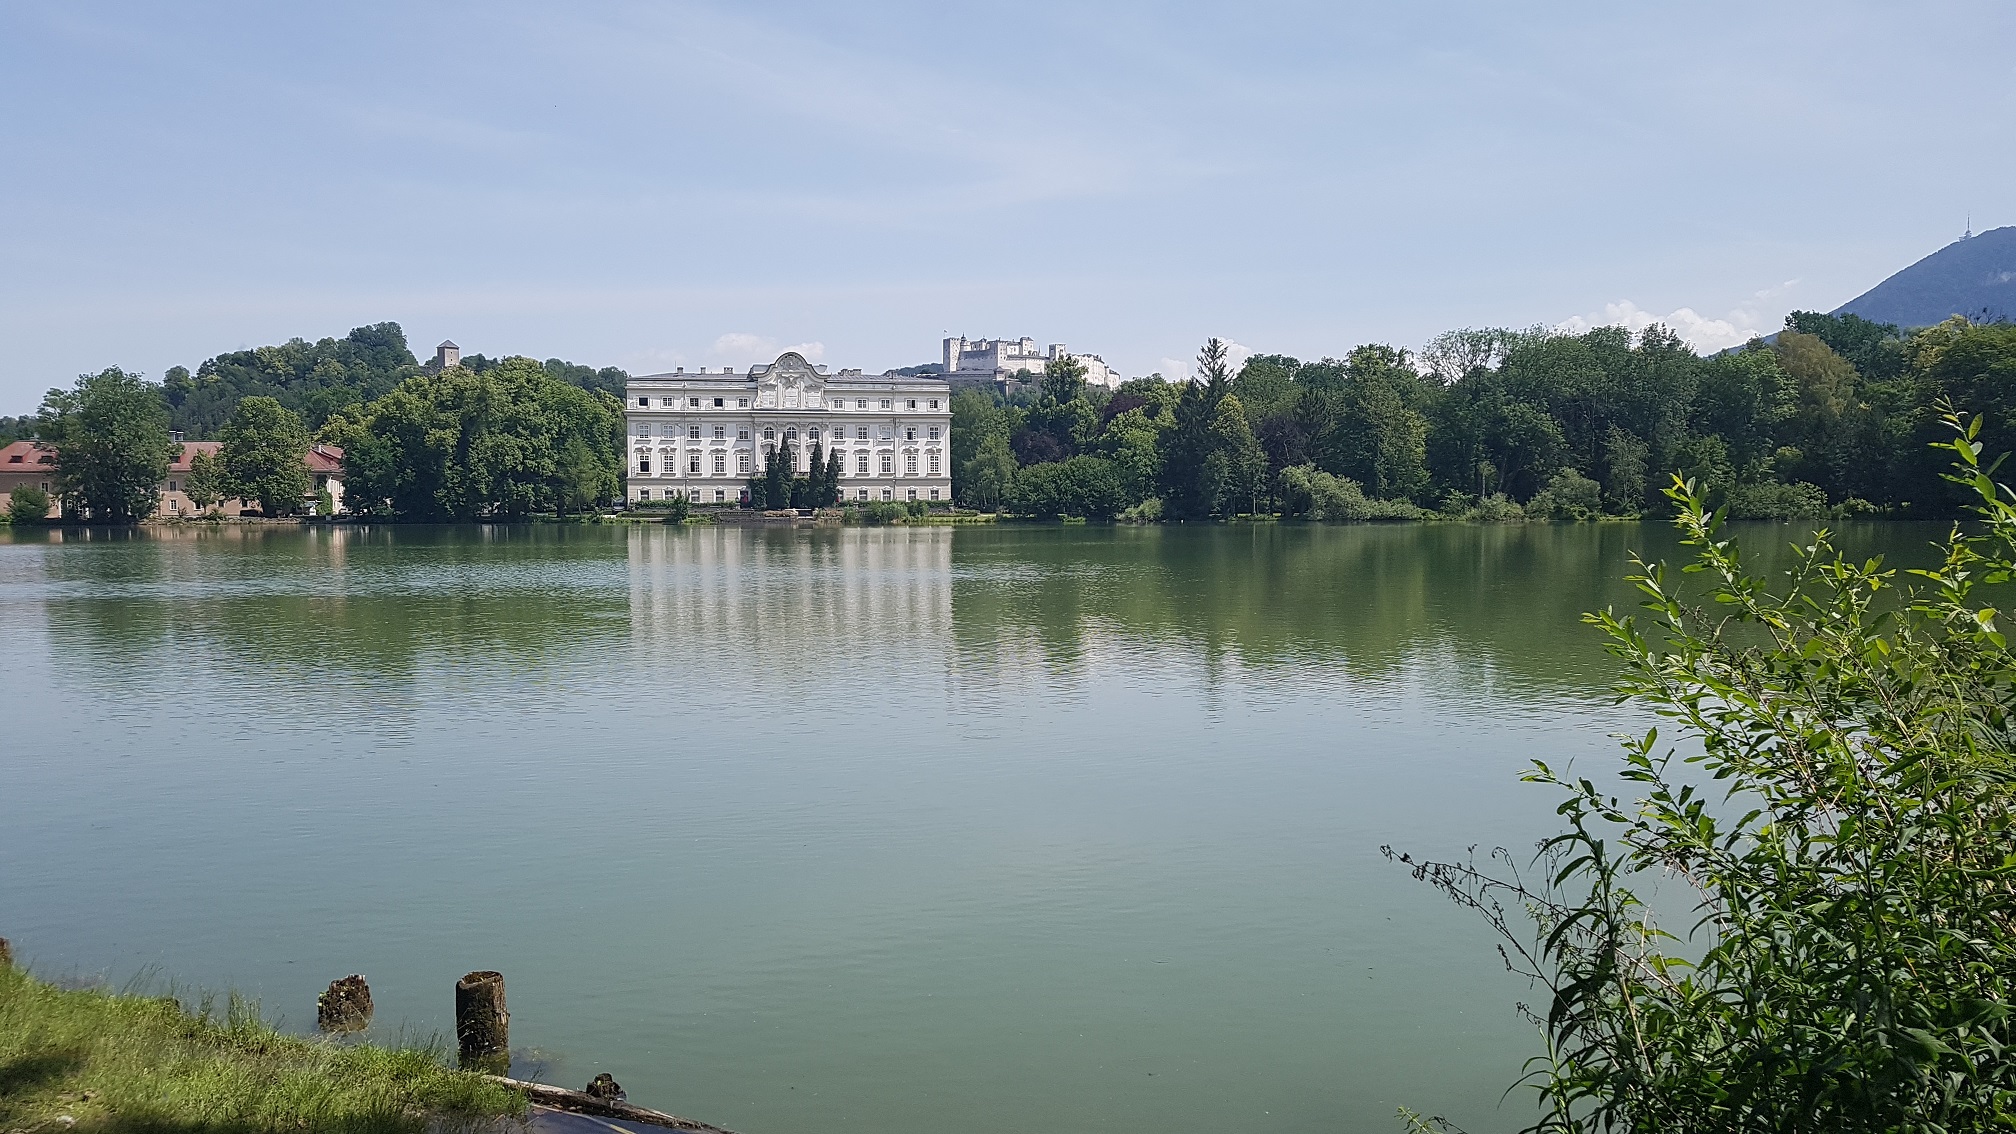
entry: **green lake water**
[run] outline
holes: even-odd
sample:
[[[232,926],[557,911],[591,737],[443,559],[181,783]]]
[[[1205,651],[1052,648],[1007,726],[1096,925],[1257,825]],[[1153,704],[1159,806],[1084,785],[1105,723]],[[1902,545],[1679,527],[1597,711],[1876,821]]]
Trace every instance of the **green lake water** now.
[[[0,609],[8,674],[0,749],[0,931],[42,976],[243,990],[293,1028],[310,1027],[318,989],[352,971],[370,978],[381,1036],[452,1031],[452,982],[473,968],[505,973],[519,1070],[576,1087],[606,1069],[640,1102],[754,1134],[1397,1130],[1396,1106],[1446,1115],[1480,1134],[1523,1126],[1531,1104],[1500,1099],[1536,1043],[1514,1006],[1532,992],[1505,973],[1482,926],[1380,857],[1381,844],[1446,857],[1474,844],[1525,847],[1553,829],[1554,796],[1517,778],[1532,758],[1602,768],[1642,716],[1605,696],[1614,671],[1580,612],[1629,603],[1627,553],[1675,554],[1666,528],[1617,526],[990,527],[784,530],[554,526],[0,534]],[[1847,544],[1920,563],[1936,526],[1856,527]],[[1792,529],[1754,525],[1742,536],[1775,559]]]

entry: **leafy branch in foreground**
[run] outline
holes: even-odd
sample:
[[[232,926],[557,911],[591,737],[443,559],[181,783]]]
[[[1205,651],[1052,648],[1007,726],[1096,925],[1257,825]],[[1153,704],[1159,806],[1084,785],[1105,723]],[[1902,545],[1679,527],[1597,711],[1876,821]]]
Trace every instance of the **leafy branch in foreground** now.
[[[1460,905],[1478,911],[1501,937],[1506,964],[1546,989],[1545,1053],[1528,1062],[1524,1082],[1538,1090],[1541,1115],[1529,1132],[1978,1131],[2016,1127],[2016,1028],[2009,1015],[2016,978],[2016,854],[2012,845],[2011,707],[2016,666],[1985,589],[2016,577],[2016,497],[1981,463],[1980,424],[1948,413],[1956,482],[1976,496],[1977,522],[1947,535],[1937,567],[1900,574],[1877,559],[1853,562],[1818,531],[1780,581],[1748,574],[1736,544],[1688,481],[1668,489],[1694,560],[1681,570],[1706,580],[1706,606],[1687,601],[1663,566],[1636,561],[1645,616],[1588,615],[1628,669],[1618,694],[1675,723],[1693,755],[1662,746],[1657,730],[1625,741],[1622,773],[1634,801],[1538,763],[1525,779],[1561,788],[1567,831],[1541,844],[1529,874],[1501,849],[1482,861],[1430,862],[1385,850]],[[1677,911],[1673,888],[1692,901],[1692,925],[1669,933],[1635,887],[1658,885],[1658,904]],[[1451,1127],[1402,1113],[1416,1131]]]

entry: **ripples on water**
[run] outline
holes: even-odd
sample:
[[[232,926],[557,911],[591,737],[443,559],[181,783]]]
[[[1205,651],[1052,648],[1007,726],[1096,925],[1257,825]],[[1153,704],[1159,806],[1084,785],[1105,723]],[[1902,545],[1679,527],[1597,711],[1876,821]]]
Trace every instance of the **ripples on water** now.
[[[382,1027],[448,1028],[453,978],[478,967],[506,972],[517,1041],[568,1083],[610,1069],[637,1099],[756,1134],[866,1127],[882,1131],[1389,1129],[1398,1104],[1446,1114],[1481,1132],[1523,1124],[1497,1100],[1532,1045],[1482,930],[1377,857],[1382,842],[1445,855],[1475,842],[1523,845],[1549,828],[1553,799],[1515,779],[1530,758],[1607,760],[1610,733],[1640,724],[1607,703],[1608,666],[1580,611],[1633,599],[1621,580],[1628,546],[1671,547],[1658,528],[1051,528],[768,531],[605,527],[168,531],[110,537],[0,536],[0,615],[8,629],[11,703],[0,805],[0,927],[40,972],[125,976],[150,965],[190,983],[247,990],[299,1026],[327,980],[357,970],[371,977]],[[1916,548],[1931,534],[1897,526],[1864,533],[1871,544]]]

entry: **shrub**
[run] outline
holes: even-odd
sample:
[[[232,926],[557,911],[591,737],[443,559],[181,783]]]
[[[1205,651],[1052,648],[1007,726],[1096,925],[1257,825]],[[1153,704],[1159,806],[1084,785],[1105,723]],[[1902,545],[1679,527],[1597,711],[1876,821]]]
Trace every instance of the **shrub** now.
[[[1060,462],[1032,465],[1022,469],[1015,479],[1010,505],[1016,512],[1045,517],[1075,515],[1108,519],[1129,505],[1124,479],[1114,462],[1099,457],[1079,456]]]
[[[1488,862],[1406,862],[1448,896],[1483,915],[1502,937],[1507,961],[1546,990],[1545,1053],[1530,1064],[1543,1115],[1531,1132],[1964,1131],[2007,1130],[2016,1093],[2016,897],[2010,841],[2016,822],[2015,658],[1980,585],[2016,574],[2016,504],[1981,469],[1977,419],[1954,444],[1961,482],[1977,496],[1980,525],[1948,535],[1941,564],[1893,598],[1904,576],[1876,561],[1847,557],[1817,533],[1778,583],[1752,575],[1695,481],[1668,490],[1694,561],[1683,570],[1706,579],[1708,610],[1681,594],[1664,568],[1640,562],[1633,580],[1646,595],[1644,618],[1590,615],[1628,671],[1619,693],[1673,723],[1689,744],[1676,752],[1654,730],[1625,742],[1622,773],[1635,801],[1539,763],[1526,778],[1559,790],[1568,830],[1543,843],[1529,878],[1502,849]],[[1677,932],[1663,928],[1634,888],[1653,880],[1665,905],[1692,902]]]
[[[1757,520],[1784,520],[1819,518],[1829,514],[1825,492],[1811,483],[1799,482],[1790,484],[1764,482],[1734,485],[1729,489],[1727,500],[1728,513],[1731,518]]]
[[[1358,482],[1317,469],[1312,464],[1284,469],[1278,482],[1286,513],[1331,522],[1360,522],[1372,520],[1417,519],[1422,515],[1418,507],[1405,500],[1382,500],[1366,497]]]
[[[1572,468],[1565,468],[1553,476],[1546,488],[1532,498],[1523,508],[1523,514],[1529,518],[1563,521],[1581,521],[1597,518],[1602,512],[1601,485]]]
[[[8,518],[11,523],[21,525],[44,523],[48,515],[50,502],[48,494],[38,487],[31,485],[22,485],[12,490],[8,508]]]

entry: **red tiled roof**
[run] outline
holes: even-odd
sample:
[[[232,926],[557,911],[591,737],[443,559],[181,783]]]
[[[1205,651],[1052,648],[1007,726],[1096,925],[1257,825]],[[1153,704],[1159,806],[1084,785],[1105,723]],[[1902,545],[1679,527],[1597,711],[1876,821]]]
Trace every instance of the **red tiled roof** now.
[[[329,474],[340,474],[342,470],[343,449],[334,445],[314,444],[306,454],[306,463],[311,472]]]
[[[191,460],[199,453],[208,453],[212,459],[216,458],[221,447],[221,442],[211,441],[180,441],[181,452],[172,459],[169,468],[171,474],[189,472]]]
[[[33,440],[19,440],[0,448],[0,471],[20,471],[37,466],[49,466],[54,464],[54,450]]]

